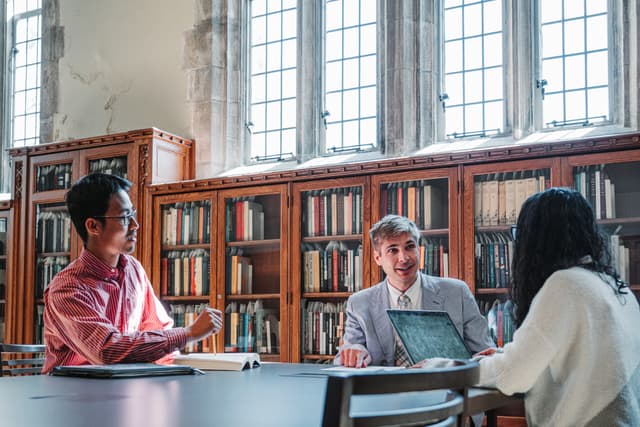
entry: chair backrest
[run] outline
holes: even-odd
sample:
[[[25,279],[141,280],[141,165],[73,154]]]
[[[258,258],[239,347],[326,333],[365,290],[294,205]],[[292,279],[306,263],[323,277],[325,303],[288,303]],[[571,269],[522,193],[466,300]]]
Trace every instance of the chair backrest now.
[[[40,374],[45,360],[44,355],[45,349],[45,345],[33,344],[8,344],[0,343],[0,376],[35,375]]]
[[[380,426],[401,425],[456,426],[461,424],[465,400],[468,388],[476,384],[479,378],[479,365],[476,361],[457,366],[440,369],[410,369],[370,372],[348,372],[340,371],[332,372],[328,377],[323,420],[323,427]]]

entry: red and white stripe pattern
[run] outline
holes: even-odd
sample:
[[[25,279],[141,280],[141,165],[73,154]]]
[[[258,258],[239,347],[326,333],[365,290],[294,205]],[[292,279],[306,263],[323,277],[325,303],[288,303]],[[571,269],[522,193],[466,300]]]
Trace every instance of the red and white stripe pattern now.
[[[187,339],[185,328],[172,328],[173,321],[155,295],[147,276],[139,262],[131,256],[121,253],[117,267],[112,267],[85,249],[80,256],[50,282],[44,293],[44,313],[46,360],[42,372],[46,373],[60,365],[104,364],[158,361],[186,345]]]

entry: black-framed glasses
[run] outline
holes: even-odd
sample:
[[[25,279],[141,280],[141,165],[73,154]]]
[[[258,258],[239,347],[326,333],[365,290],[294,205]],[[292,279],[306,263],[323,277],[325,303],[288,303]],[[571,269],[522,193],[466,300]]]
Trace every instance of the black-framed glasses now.
[[[132,209],[129,213],[124,215],[118,216],[94,216],[94,218],[107,219],[115,219],[119,220],[122,226],[127,227],[129,226],[132,220],[136,220],[136,216],[137,212],[136,209]]]
[[[512,238],[515,242],[516,239],[517,233],[517,225],[513,224],[510,229]]]

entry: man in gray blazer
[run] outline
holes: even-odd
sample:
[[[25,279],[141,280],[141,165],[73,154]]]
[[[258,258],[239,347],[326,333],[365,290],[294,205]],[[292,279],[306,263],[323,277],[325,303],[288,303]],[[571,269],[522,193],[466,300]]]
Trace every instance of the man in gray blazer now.
[[[419,273],[419,245],[420,234],[416,225],[407,218],[395,215],[387,215],[372,227],[369,234],[373,245],[375,262],[382,267],[387,278],[382,282],[354,294],[347,301],[345,332],[340,350],[334,362],[348,367],[363,367],[369,365],[408,365],[408,357],[401,345],[397,345],[395,335],[390,321],[386,313],[387,308],[403,308],[447,311],[453,322],[470,350],[475,353],[495,346],[488,333],[487,322],[480,312],[473,296],[465,282],[456,279],[440,278]]]

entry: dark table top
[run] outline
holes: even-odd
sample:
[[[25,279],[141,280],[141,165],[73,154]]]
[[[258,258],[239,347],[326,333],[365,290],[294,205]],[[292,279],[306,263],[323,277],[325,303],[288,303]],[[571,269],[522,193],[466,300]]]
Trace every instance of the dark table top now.
[[[89,426],[93,427],[110,426],[127,427],[153,426],[183,426],[196,427],[208,425],[231,426],[317,426],[321,424],[326,384],[326,365],[273,363],[265,363],[259,368],[240,372],[222,371],[209,371],[204,375],[188,375],[123,379],[100,379],[57,377],[44,375],[0,378],[0,418],[2,426],[61,426],[70,427]],[[493,406],[503,404],[498,392],[473,389],[480,405]]]

